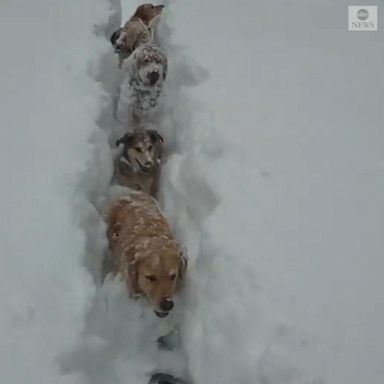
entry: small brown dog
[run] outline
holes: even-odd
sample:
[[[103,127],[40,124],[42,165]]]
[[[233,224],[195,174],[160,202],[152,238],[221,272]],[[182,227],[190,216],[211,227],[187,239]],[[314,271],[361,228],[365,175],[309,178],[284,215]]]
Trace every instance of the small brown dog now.
[[[113,33],[110,39],[110,41],[116,52],[119,56],[119,66],[121,69],[122,62],[140,45],[152,42],[153,38],[155,24],[165,5],[159,5],[155,6],[152,4],[147,3],[139,6],[136,10],[134,14],[126,23],[123,27]]]
[[[119,274],[128,287],[131,296],[145,297],[153,307],[157,317],[166,317],[174,306],[174,297],[179,290],[187,268],[187,263],[182,253],[179,245],[172,235],[170,227],[158,206],[154,198],[142,192],[131,192],[129,196],[125,196],[114,200],[109,206],[106,213],[107,235],[109,243],[109,254],[104,264],[104,272],[115,276]]]
[[[131,188],[135,190],[142,191],[154,197],[157,196],[161,167],[161,159],[164,140],[160,134],[154,130],[144,130],[126,134],[116,142],[116,147],[123,143],[123,150],[121,156],[115,160],[115,167],[114,180],[117,184]]]

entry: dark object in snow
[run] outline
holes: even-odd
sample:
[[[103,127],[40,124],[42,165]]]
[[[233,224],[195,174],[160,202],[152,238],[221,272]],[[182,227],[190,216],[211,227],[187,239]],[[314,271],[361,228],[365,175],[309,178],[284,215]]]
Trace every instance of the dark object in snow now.
[[[155,373],[157,374],[153,374],[149,383],[150,384],[190,384],[190,382],[179,378],[177,378],[171,375],[163,373]]]
[[[178,328],[176,328],[168,334],[160,337],[157,340],[157,345],[160,350],[163,350],[172,351],[180,348],[180,333]]]

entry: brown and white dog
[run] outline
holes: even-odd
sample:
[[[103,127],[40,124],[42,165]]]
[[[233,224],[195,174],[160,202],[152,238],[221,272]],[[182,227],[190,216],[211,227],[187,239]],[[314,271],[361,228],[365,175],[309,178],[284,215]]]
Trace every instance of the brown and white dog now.
[[[174,299],[181,286],[186,272],[187,262],[183,255],[178,242],[174,239],[170,227],[158,206],[154,198],[142,192],[132,192],[127,196],[117,198],[110,204],[106,212],[107,236],[109,243],[109,253],[104,264],[104,270],[105,274],[119,275],[127,286],[131,296],[146,298],[153,308],[158,317],[166,317],[174,306]]]
[[[145,44],[153,41],[154,27],[165,5],[155,5],[148,3],[139,6],[136,10],[134,14],[126,23],[123,27],[113,33],[110,39],[110,41],[115,51],[119,56],[119,67],[121,67],[123,61],[138,47],[142,44]]]
[[[116,146],[123,144],[123,150],[121,154],[115,161],[114,180],[117,184],[128,187],[132,189],[142,191],[156,198],[157,194],[161,168],[161,161],[164,139],[156,130],[144,130],[131,133],[127,133],[123,137],[116,141]]]

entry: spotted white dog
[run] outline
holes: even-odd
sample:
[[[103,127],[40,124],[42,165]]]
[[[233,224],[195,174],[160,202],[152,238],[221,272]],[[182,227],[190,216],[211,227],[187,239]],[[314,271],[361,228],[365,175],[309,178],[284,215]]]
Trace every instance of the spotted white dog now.
[[[167,75],[167,58],[160,48],[153,44],[145,44],[135,50],[129,58],[124,61],[123,65],[123,69],[126,73],[126,77],[121,86],[117,97],[115,115],[117,120],[125,126],[140,123],[157,123],[157,119],[162,107],[162,101],[163,85]]]

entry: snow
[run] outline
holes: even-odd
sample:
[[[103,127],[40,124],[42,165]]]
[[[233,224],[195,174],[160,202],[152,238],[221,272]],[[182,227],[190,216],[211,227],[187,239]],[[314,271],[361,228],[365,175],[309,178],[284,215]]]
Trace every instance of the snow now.
[[[383,253],[383,164],[383,32],[371,33],[346,32],[347,1],[243,0],[238,2],[206,1],[167,1],[159,26],[159,37],[169,59],[164,111],[159,130],[166,140],[160,203],[189,259],[187,285],[170,316],[160,321],[145,302],[130,299],[123,283],[112,279],[101,285],[99,273],[106,244],[102,214],[106,201],[123,193],[121,189],[109,191],[113,154],[109,146],[122,132],[113,119],[113,96],[122,80],[117,57],[106,39],[120,24],[139,2],[123,0],[123,10],[118,0],[68,0],[59,4],[45,0],[6,2],[1,5],[2,84],[0,162],[2,177],[1,220],[0,319],[0,378],[8,384],[58,383],[63,384],[147,383],[151,372],[163,371],[193,378],[193,383],[321,384],[382,384],[384,377],[382,346],[384,342]],[[180,324],[181,351],[157,351],[156,339]]]

